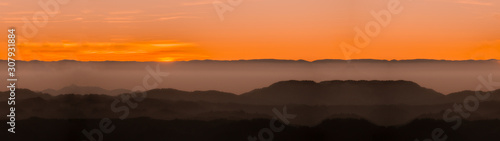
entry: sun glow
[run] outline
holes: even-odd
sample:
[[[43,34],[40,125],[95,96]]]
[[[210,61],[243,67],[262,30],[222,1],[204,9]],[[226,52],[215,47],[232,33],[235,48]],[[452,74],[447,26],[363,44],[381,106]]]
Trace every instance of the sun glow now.
[[[165,58],[160,58],[160,61],[165,62],[171,62],[175,61],[175,58],[169,57],[163,57]]]

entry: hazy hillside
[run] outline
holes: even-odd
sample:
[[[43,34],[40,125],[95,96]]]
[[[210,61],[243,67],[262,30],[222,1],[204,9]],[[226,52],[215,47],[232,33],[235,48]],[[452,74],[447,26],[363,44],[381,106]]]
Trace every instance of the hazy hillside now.
[[[155,89],[146,92],[147,98],[141,102],[128,99],[139,107],[131,109],[128,118],[147,117],[166,120],[179,119],[209,120],[222,119],[241,120],[259,118],[270,118],[274,115],[272,108],[282,109],[286,105],[290,113],[301,115],[294,119],[294,124],[313,126],[328,118],[359,118],[366,119],[378,125],[401,125],[417,118],[427,118],[438,119],[442,118],[444,110],[453,108],[454,103],[462,103],[466,97],[476,93],[471,91],[457,92],[446,96],[429,89],[423,88],[415,83],[407,81],[327,81],[318,83],[311,81],[282,81],[269,86],[240,95],[215,91],[199,91],[189,92],[172,89]],[[91,94],[67,94],[52,96],[19,88],[16,108],[17,118],[22,119],[33,117],[64,119],[81,118],[118,118],[123,112],[116,113],[111,110],[111,103],[123,100],[122,96],[115,96]],[[469,120],[500,119],[500,102],[498,98],[500,94],[500,90],[491,92],[490,100],[480,103],[480,108],[472,114]],[[3,91],[0,96],[6,100],[8,93]],[[1,108],[0,112],[8,113],[7,108]],[[125,106],[125,103],[119,103],[116,107]]]
[[[332,81],[325,81],[317,83],[313,81],[301,81],[292,80],[288,81],[283,81],[275,83],[267,87],[256,89],[249,92],[238,95],[230,93],[211,90],[212,91],[194,91],[190,92],[173,89],[155,89],[147,91],[147,97],[153,99],[177,101],[201,101],[219,103],[234,103],[272,105],[297,104],[314,105],[410,105],[423,105],[440,104],[456,102],[460,102],[470,95],[475,95],[476,91],[461,91],[445,95],[437,92],[431,89],[425,88],[413,82],[407,81],[352,81],[354,80],[342,81],[338,80]],[[128,90],[107,90],[96,87],[82,87],[72,85],[57,91],[44,90],[42,93],[49,93],[53,95],[68,94],[94,94],[117,95],[131,92]],[[492,91],[488,100],[495,101],[500,100],[500,90]],[[32,97],[37,94],[28,90],[24,90],[27,94],[21,97]],[[483,94],[486,92],[478,92]]]
[[[58,90],[51,89],[47,89],[40,92],[45,93],[47,93],[52,95],[69,94],[100,94],[113,95],[117,95],[130,92],[130,90],[122,89],[108,90],[98,87],[81,86],[73,85],[69,85],[71,86],[67,86]]]
[[[481,60],[459,61],[435,60],[372,60],[368,59],[347,61],[343,60],[319,60],[311,62],[300,60],[269,60],[247,60],[225,61],[204,60],[198,61],[164,62],[120,62],[114,61],[92,62],[83,62],[67,60],[51,62],[35,61],[18,61],[16,68],[19,81],[23,83],[20,87],[36,91],[42,91],[48,89],[58,90],[72,84],[80,86],[97,86],[106,90],[123,89],[129,89],[142,84],[144,76],[148,74],[146,67],[156,68],[157,64],[162,72],[168,72],[169,76],[163,77],[163,81],[159,83],[157,88],[171,88],[188,91],[205,90],[214,90],[240,94],[250,91],[256,88],[265,87],[279,81],[288,80],[311,80],[317,82],[332,80],[405,80],[414,82],[424,87],[446,94],[466,90],[474,90],[479,83],[477,77],[492,74],[495,80],[500,80],[500,64],[498,60]],[[7,69],[5,65],[0,66],[0,70]],[[0,91],[6,91],[3,86]]]
[[[256,90],[243,94],[242,97],[254,100],[255,103],[270,104],[298,104],[321,105],[392,105],[396,104],[419,105],[445,103],[445,96],[432,90],[420,87],[418,84],[407,81],[326,81],[318,83],[311,81],[282,81],[274,84],[268,87]]]

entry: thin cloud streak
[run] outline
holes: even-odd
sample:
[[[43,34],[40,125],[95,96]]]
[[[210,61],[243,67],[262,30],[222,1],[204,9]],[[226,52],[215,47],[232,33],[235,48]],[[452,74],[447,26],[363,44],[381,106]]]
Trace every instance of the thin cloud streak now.
[[[109,12],[108,14],[112,15],[116,15],[131,14],[138,14],[143,12],[140,10],[135,10],[133,11],[121,11]]]
[[[482,2],[474,0],[461,0],[456,3],[466,4],[477,5],[487,6],[491,6],[494,4],[492,3]]]
[[[203,59],[199,57],[206,56],[198,49],[194,43],[186,43],[182,42],[165,40],[165,41],[134,42],[127,43],[105,42],[90,42],[86,43],[68,42],[33,43],[24,43],[17,45],[23,48],[23,51],[18,54],[19,58],[26,61],[31,60],[54,61],[69,59],[70,60],[101,61],[111,60],[122,61],[175,61],[197,59]],[[57,54],[66,54],[62,56]]]

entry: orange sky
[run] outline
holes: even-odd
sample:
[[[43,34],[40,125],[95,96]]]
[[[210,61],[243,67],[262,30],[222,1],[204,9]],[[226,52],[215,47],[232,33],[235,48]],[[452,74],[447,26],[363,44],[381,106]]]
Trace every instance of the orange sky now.
[[[239,5],[231,6],[235,10],[224,13],[224,21],[220,20],[212,3],[215,0],[144,0],[139,2],[134,0],[70,0],[67,4],[59,5],[59,12],[47,17],[48,21],[42,26],[36,27],[37,33],[32,37],[26,37],[23,32],[25,23],[23,17],[33,22],[33,15],[45,11],[36,1],[30,0],[0,1],[0,27],[5,30],[9,27],[16,27],[18,39],[17,59],[50,61],[61,60],[102,61],[106,60],[123,61],[172,61],[202,59],[227,60],[272,58],[277,59],[302,59],[310,61],[320,59],[346,59],[339,45],[343,42],[353,44],[353,38],[357,35],[353,28],[358,27],[364,29],[365,24],[376,20],[369,12],[386,10],[390,0],[319,0],[315,1],[299,0],[245,0]],[[371,38],[371,42],[358,53],[351,55],[352,59],[368,58],[375,59],[414,59],[418,58],[458,60],[473,59],[500,59],[500,0],[400,0],[402,11],[398,14],[393,14],[392,19],[387,26],[381,28],[380,34]],[[0,43],[6,45],[6,38],[1,38]],[[4,49],[0,53],[5,54],[8,50]],[[6,54],[0,57],[6,59]]]

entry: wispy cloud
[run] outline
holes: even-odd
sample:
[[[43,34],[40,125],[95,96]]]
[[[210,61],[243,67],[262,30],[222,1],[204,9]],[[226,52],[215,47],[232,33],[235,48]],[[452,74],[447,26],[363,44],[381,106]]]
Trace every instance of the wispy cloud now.
[[[107,20],[132,20],[135,18],[131,17],[108,17],[103,19]]]
[[[31,13],[31,15],[37,11],[16,11],[14,12],[3,13],[1,14],[14,15],[30,15]]]
[[[493,4],[494,3],[484,2],[483,2],[475,0],[460,0],[456,2],[459,3],[464,4],[477,5],[488,6],[492,6]]]
[[[188,19],[193,18],[197,18],[199,17],[189,16],[174,16],[172,17],[163,17],[156,19],[159,21],[171,20],[178,19]]]
[[[114,18],[107,18],[101,22],[118,23],[132,23],[149,22],[166,21],[170,20],[183,19],[197,18],[198,17],[188,16],[173,16],[169,17],[161,17],[154,19],[141,19],[127,18],[122,18],[118,17]],[[99,22],[98,20],[97,22]]]
[[[112,15],[116,15],[131,14],[138,14],[143,12],[139,10],[134,10],[132,11],[118,11],[110,12],[108,13]]]
[[[32,58],[33,54],[43,55],[44,61],[53,61],[65,59],[87,61],[104,61],[108,60],[119,61],[171,61],[195,59],[200,59],[196,57],[204,56],[199,50],[194,43],[181,42],[172,40],[162,40],[158,41],[138,42],[87,42],[83,43],[73,42],[59,42],[37,43],[23,43],[18,45],[24,49],[22,54],[19,55],[25,60],[38,60],[38,58]],[[101,56],[108,56],[104,58]]]
[[[185,2],[180,5],[186,6],[190,6],[203,5],[212,4],[213,0],[208,1],[207,0],[203,1],[191,2]]]

